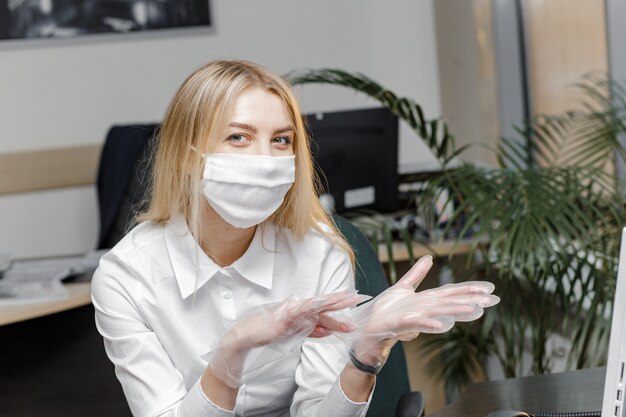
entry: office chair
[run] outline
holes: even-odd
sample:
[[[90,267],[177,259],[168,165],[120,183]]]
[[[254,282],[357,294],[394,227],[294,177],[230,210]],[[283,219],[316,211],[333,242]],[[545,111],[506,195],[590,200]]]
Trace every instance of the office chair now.
[[[112,247],[125,235],[136,211],[146,199],[146,179],[151,168],[152,140],[159,125],[141,125],[115,126],[108,132],[101,159],[98,177],[98,191],[101,222],[99,245],[102,248]],[[387,362],[377,377],[376,387],[369,410],[366,417],[421,417],[424,413],[424,399],[420,392],[410,392],[405,358],[402,345],[398,342],[392,350]],[[356,288],[362,293],[375,296],[387,288],[387,282],[384,271],[376,253],[367,239],[354,225],[344,218],[334,215],[333,220],[355,252],[356,260]]]
[[[144,124],[140,125],[112,126],[107,134],[101,155],[97,178],[97,192],[99,205],[100,227],[97,248],[102,249],[112,248],[126,234],[136,212],[140,211],[146,200],[146,186],[151,168],[151,146],[152,140],[158,128],[158,124]]]
[[[403,417],[421,417],[424,413],[424,398],[420,392],[411,392],[409,386],[406,362],[403,348],[401,343],[397,343],[392,349],[386,363],[377,377],[376,388],[366,417],[390,416]],[[355,271],[356,288],[361,293],[376,296],[386,289],[388,285],[384,270],[373,247],[363,233],[355,226],[345,218],[338,216],[333,216],[334,222],[355,253],[356,262]]]

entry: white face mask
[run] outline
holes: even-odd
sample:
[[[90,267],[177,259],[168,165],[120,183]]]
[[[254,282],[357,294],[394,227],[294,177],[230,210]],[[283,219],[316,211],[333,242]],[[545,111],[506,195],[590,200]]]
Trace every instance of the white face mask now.
[[[295,179],[295,156],[270,156],[239,154],[206,154],[202,183],[202,190],[211,207],[227,222],[236,228],[248,228],[259,224],[264,221],[276,211],[282,203],[286,194],[291,187]]]

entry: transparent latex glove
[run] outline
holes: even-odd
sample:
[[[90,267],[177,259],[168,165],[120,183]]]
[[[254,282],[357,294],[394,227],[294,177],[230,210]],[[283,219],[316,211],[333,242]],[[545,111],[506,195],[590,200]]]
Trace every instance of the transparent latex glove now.
[[[349,344],[355,357],[364,364],[378,368],[383,365],[392,346],[398,340],[412,340],[420,333],[442,333],[451,329],[456,322],[466,322],[475,320],[481,317],[485,308],[495,305],[500,301],[499,297],[491,294],[495,288],[493,284],[485,281],[471,281],[445,285],[437,288],[416,292],[414,291],[427,274],[433,263],[431,256],[424,256],[396,284],[368,302],[346,313],[345,317],[350,318],[356,327],[355,332],[337,335]]]
[[[284,356],[285,352],[289,352],[300,345],[306,337],[323,337],[333,333],[342,333],[354,331],[355,327],[352,322],[340,313],[335,313],[331,317],[328,313],[346,309],[371,298],[370,296],[357,294],[353,291],[345,291],[307,299],[289,297],[285,301],[261,306],[236,322],[222,337],[210,352],[202,357],[208,360],[213,374],[235,388],[241,385],[262,367]]]

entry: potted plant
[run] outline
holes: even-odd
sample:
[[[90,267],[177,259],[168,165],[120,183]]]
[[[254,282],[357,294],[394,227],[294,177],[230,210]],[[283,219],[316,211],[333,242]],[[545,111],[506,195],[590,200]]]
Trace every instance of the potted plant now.
[[[447,189],[447,204],[454,204],[453,214],[447,225],[460,225],[460,237],[471,231],[472,252],[465,270],[456,280],[487,279],[494,281],[502,302],[477,324],[457,326],[445,335],[427,338],[427,345],[433,356],[434,368],[452,389],[461,389],[483,368],[486,356],[496,357],[506,377],[550,372],[555,356],[550,340],[557,334],[572,341],[567,355],[570,369],[604,364],[606,358],[621,228],[625,221],[622,188],[614,173],[604,168],[615,154],[624,161],[626,153],[617,137],[625,131],[626,93],[622,86],[597,76],[586,76],[578,85],[585,93],[579,109],[552,116],[538,116],[518,129],[519,137],[503,138],[495,150],[499,166],[486,168],[467,162],[453,164],[465,148],[456,148],[454,137],[442,119],[426,119],[420,106],[410,98],[400,97],[364,75],[335,69],[318,69],[291,73],[287,77],[295,84],[322,83],[351,88],[380,102],[410,126],[429,147],[441,165],[441,171],[423,179],[431,197]],[[529,350],[532,358],[529,365],[520,360]]]

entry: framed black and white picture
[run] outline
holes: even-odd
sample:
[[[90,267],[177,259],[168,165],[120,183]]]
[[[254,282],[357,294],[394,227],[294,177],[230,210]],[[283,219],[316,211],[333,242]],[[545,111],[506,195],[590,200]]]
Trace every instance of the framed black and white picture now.
[[[209,0],[0,0],[0,40],[56,38],[71,38],[89,34],[126,33],[180,28],[211,27]]]

